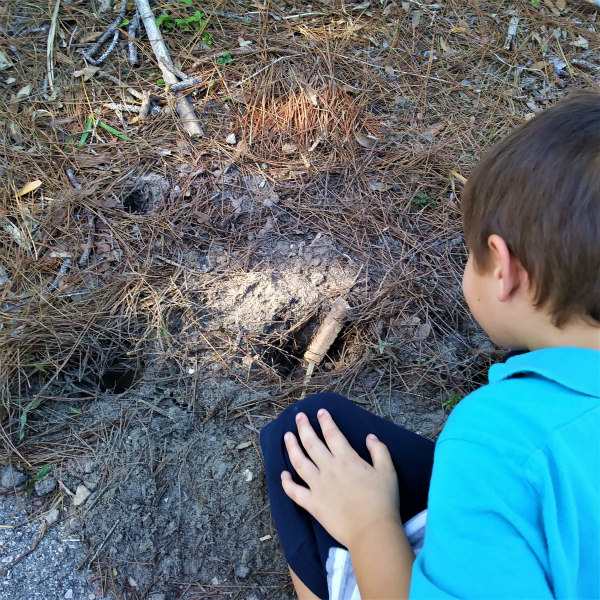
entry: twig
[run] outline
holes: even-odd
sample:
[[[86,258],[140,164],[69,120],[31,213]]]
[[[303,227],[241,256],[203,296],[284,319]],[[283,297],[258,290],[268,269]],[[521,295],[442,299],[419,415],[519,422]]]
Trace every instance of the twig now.
[[[305,53],[299,53],[297,54],[288,55],[280,57],[268,65],[260,69],[252,75],[234,85],[236,86],[240,86],[250,80],[275,64],[280,61],[286,59],[301,56]]]
[[[573,64],[580,67],[581,68],[593,71],[596,70],[600,70],[600,66],[594,64],[586,60],[575,58],[571,60],[572,64]]]
[[[513,15],[510,20],[508,29],[506,37],[503,48],[506,50],[509,50],[513,44],[515,38],[518,30],[519,18]]]
[[[75,189],[81,190],[82,188],[81,184],[79,183],[75,177],[73,169],[67,168],[66,167],[65,172],[70,182]]]
[[[229,50],[216,51],[204,54],[192,63],[192,69],[203,63],[209,62],[215,59],[228,55],[232,57],[256,54],[263,52],[287,52],[290,50],[284,50],[272,48],[260,49],[256,49],[246,47],[242,48],[237,48]]]
[[[204,82],[202,77],[195,77],[193,78],[189,78],[179,83],[169,86],[169,91],[176,92],[184,90]]]
[[[56,0],[56,2],[53,13],[47,41],[47,73],[48,85],[51,97],[55,97],[54,84],[53,59],[53,50],[58,18],[58,14],[60,5],[60,0]]]
[[[117,519],[103,541],[98,548],[93,556],[88,563],[88,569],[93,562],[97,557],[111,536],[119,523],[121,519]]]
[[[179,69],[169,60],[162,58],[161,61],[164,67],[169,70],[172,74],[180,79],[185,80],[189,79],[188,75]]]
[[[84,54],[84,58],[93,65],[97,65],[103,62],[114,49],[118,40],[119,33],[117,29],[123,20],[125,14],[126,4],[126,0],[121,0],[121,8],[118,16],[108,27],[98,40],[86,54]],[[113,38],[105,52],[97,59],[91,58],[93,56],[112,34]]]
[[[143,98],[143,94],[131,87],[130,87],[119,79],[103,70],[99,70],[96,74],[97,75],[105,78],[120,87],[125,87],[127,92],[134,97],[140,100],[144,99]]]
[[[71,33],[68,43],[67,48],[70,49],[74,37],[78,29],[78,25],[75,25],[72,32]]]
[[[177,77],[169,69],[165,68],[165,63],[172,66],[172,61],[161,33],[157,26],[154,14],[149,5],[148,0],[136,0],[136,3],[140,17],[145,27],[147,35],[160,68],[162,72],[164,81],[168,84],[174,84],[178,83]],[[176,109],[182,121],[184,128],[191,137],[199,136],[203,136],[203,132],[199,124],[190,100],[177,91],[176,96]]]
[[[107,103],[103,105],[106,108],[116,111],[121,111],[135,113],[140,113],[140,107],[136,105],[121,103],[114,103],[110,102],[112,103]]]
[[[52,291],[58,288],[62,285],[64,279],[67,272],[73,263],[71,257],[65,257],[63,262],[54,280],[48,287],[48,291]]]
[[[144,90],[141,104],[139,113],[139,117],[140,121],[144,121],[147,117],[150,106],[150,91]]]
[[[78,266],[83,266],[87,263],[92,247],[93,238],[94,232],[94,214],[88,211],[87,215],[88,227],[88,237],[87,241],[86,246],[81,256],[78,261]]]
[[[137,31],[139,26],[140,17],[139,16],[139,11],[136,11],[135,15],[129,25],[128,30],[128,55],[129,61],[132,66],[137,64],[138,60],[137,47],[135,43]]]

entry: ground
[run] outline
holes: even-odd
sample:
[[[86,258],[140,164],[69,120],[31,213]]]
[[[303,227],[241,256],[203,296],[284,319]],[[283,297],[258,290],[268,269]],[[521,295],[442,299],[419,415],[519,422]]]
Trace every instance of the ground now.
[[[0,123],[3,145],[0,169],[5,193],[0,212],[0,364],[2,455],[0,565],[4,592],[14,599],[107,597],[129,599],[214,598],[289,599],[289,580],[270,515],[257,434],[263,426],[301,395],[330,388],[401,425],[435,440],[452,406],[484,380],[487,367],[501,355],[469,315],[459,289],[466,253],[460,227],[460,190],[473,165],[489,145],[575,88],[600,86],[598,3],[559,0],[488,2],[259,3],[170,0],[152,5],[172,66],[159,61],[142,27],[135,30],[136,4],[66,0],[59,4],[3,2],[0,53]],[[304,353],[334,302],[341,297],[349,306],[346,324],[309,380]],[[107,47],[92,48],[109,24],[115,23],[116,47],[95,66]],[[181,92],[172,93],[170,81],[183,80],[182,73],[197,78]],[[181,117],[181,98],[187,98],[196,127]],[[137,49],[137,59],[130,63],[128,41]]]

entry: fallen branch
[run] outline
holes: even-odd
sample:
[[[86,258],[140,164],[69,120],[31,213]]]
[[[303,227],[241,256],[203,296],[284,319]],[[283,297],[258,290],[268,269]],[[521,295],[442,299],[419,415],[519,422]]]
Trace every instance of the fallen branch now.
[[[118,40],[119,34],[118,28],[121,24],[125,15],[126,5],[126,0],[122,0],[119,15],[109,26],[107,29],[98,40],[86,54],[84,54],[84,58],[93,65],[99,65],[109,56],[116,46]],[[104,53],[97,59],[92,58],[102,45],[112,34],[113,38],[108,45]]]
[[[47,42],[47,79],[51,98],[55,96],[54,85],[54,71],[53,58],[54,40],[56,32],[58,18],[58,14],[60,5],[60,0],[56,0],[56,2],[53,13]]]
[[[128,58],[131,65],[137,64],[138,60],[137,47],[135,41],[140,19],[138,10],[129,25],[128,30]]]
[[[154,54],[156,58],[166,84],[172,85],[178,83],[178,78],[174,75],[172,71],[174,67],[161,33],[157,26],[154,14],[149,5],[148,0],[135,0],[140,17],[143,23]],[[190,100],[179,92],[176,93],[176,109],[188,134],[192,137],[204,135],[202,130],[199,124]],[[166,63],[171,68],[165,68]]]

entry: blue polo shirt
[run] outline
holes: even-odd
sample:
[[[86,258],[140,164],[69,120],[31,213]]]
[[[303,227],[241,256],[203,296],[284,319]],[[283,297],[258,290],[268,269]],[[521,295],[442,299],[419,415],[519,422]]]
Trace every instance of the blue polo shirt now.
[[[410,598],[526,599],[555,598],[600,599],[600,351],[575,348],[548,348],[512,357],[505,363],[492,366],[489,372],[489,384],[469,395],[454,409],[437,443],[430,490],[424,548],[414,563]]]

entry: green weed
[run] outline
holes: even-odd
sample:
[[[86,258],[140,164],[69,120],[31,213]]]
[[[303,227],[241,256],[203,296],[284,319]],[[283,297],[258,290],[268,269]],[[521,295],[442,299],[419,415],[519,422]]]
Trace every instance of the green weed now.
[[[226,64],[232,62],[233,59],[229,52],[226,52],[223,56],[219,57],[217,61],[218,64]]]
[[[23,440],[25,436],[25,429],[27,422],[29,413],[34,410],[38,408],[45,398],[36,398],[27,404],[22,413],[20,418],[19,439],[19,443]]]
[[[439,200],[432,195],[427,195],[422,192],[418,192],[415,197],[412,198],[406,197],[407,200],[410,199],[411,203],[415,206],[419,208],[424,209],[432,207],[438,204]]]
[[[446,400],[442,401],[442,407],[451,410],[459,403],[463,396],[457,393],[447,394]]]
[[[193,15],[182,18],[176,18],[172,15],[166,12],[156,18],[156,22],[157,26],[169,29],[176,27],[184,31],[191,31],[189,30],[201,31],[204,27],[206,23],[204,19],[204,14],[197,9]],[[187,0],[180,0],[191,6],[192,1],[188,2]],[[210,39],[212,43],[212,34]]]

